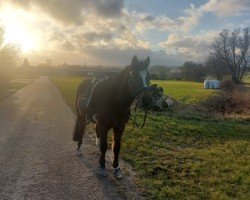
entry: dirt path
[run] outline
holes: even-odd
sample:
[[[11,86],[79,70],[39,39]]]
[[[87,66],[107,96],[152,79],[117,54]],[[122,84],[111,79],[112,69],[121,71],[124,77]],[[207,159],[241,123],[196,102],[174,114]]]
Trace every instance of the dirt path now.
[[[97,174],[97,164],[98,158],[90,138],[85,137],[84,148],[84,154],[82,158],[78,158],[75,154],[75,149],[76,145],[72,141],[72,133],[75,116],[66,104],[56,87],[50,81],[47,77],[40,77],[29,85],[0,102],[0,199],[84,199],[88,200],[93,199],[123,199],[111,178],[100,178]],[[112,176],[112,170],[110,165],[109,176]]]

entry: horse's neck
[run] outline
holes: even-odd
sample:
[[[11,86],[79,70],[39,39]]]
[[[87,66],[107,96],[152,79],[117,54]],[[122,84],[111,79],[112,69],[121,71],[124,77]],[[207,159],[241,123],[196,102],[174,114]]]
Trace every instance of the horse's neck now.
[[[114,78],[113,96],[114,97],[112,103],[115,105],[112,105],[118,109],[125,110],[129,109],[134,100],[134,98],[129,89],[128,80],[128,73],[129,73],[128,69],[125,69]]]

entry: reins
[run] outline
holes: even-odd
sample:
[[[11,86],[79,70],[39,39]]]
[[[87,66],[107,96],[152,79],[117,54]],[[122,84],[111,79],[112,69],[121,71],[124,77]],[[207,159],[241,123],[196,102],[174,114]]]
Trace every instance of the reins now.
[[[136,123],[137,113],[137,108],[138,102],[140,102],[140,101],[137,97],[137,99],[134,109],[134,113],[133,124],[132,129],[128,132],[131,133],[132,133],[136,125],[136,127],[142,129],[145,125],[147,117],[148,111],[149,110],[145,110],[144,114],[143,123],[140,128],[137,122]],[[132,120],[131,117],[130,120]]]
[[[146,89],[148,89],[148,87],[144,88],[146,87],[139,88],[137,91],[133,91],[133,87],[131,85],[131,78],[128,79],[128,84],[130,88],[131,88],[134,93],[135,96],[137,100],[134,108],[134,117],[133,119],[131,118],[128,119],[133,120],[133,124],[132,129],[128,132],[131,133],[132,133],[136,125],[136,127],[142,129],[145,125],[147,117],[148,111],[149,111],[148,109],[144,110],[144,114],[143,123],[140,128],[137,122],[136,123],[137,113],[137,108],[138,104],[141,100],[140,99],[137,95],[137,93],[138,93],[143,90]],[[152,84],[150,83],[149,83],[150,85]]]

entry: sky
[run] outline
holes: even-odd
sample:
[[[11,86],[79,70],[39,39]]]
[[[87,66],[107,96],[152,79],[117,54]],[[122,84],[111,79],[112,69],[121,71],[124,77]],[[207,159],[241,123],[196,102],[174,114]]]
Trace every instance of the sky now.
[[[4,42],[14,44],[19,47],[21,60],[26,57],[32,65],[46,62],[49,58],[54,65],[63,64],[65,61],[69,64],[79,64],[113,66],[122,66],[130,64],[133,55],[138,55],[142,60],[150,55],[151,65],[157,65],[176,66],[181,65],[186,61],[203,62],[206,57],[209,50],[209,46],[221,30],[225,28],[233,29],[250,26],[250,0],[31,0],[0,0],[0,28],[4,29]]]

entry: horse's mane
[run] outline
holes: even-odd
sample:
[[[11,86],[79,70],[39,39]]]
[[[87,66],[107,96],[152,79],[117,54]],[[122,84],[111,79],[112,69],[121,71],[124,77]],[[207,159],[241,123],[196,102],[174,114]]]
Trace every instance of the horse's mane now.
[[[128,81],[128,77],[130,73],[132,66],[130,65],[128,65],[117,74],[113,77],[113,82],[112,86],[113,85],[112,89],[115,90],[117,91],[115,92],[119,92],[119,88],[122,89],[120,88],[124,89],[127,85]],[[142,67],[138,66],[135,68],[138,70],[145,70],[145,67],[141,64]],[[143,63],[143,61],[138,61],[140,62],[138,63]]]
[[[112,90],[117,93],[119,94],[121,91],[122,90],[127,86],[128,77],[130,72],[131,66],[127,66],[123,69],[117,74],[113,77],[113,80],[111,84],[111,90]]]
[[[128,77],[130,73],[131,67],[132,66],[126,66],[126,67],[113,77],[112,76],[112,80],[110,83],[109,92],[106,94],[110,97],[106,97],[111,100],[114,104],[111,106],[115,107],[119,105],[115,105],[119,102],[119,104],[121,107],[123,103],[127,101],[131,98],[128,87]]]

